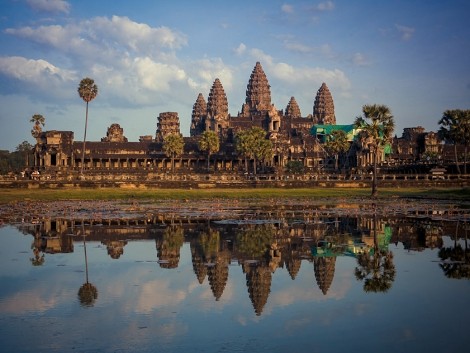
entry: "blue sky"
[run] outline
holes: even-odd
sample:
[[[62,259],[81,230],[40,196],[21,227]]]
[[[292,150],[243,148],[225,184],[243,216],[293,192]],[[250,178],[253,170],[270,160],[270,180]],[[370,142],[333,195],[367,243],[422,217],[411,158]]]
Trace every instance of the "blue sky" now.
[[[46,118],[45,130],[74,130],[76,141],[83,138],[85,105],[76,92],[78,84],[83,77],[93,77],[99,88],[99,95],[90,105],[87,140],[97,141],[106,135],[107,128],[114,122],[119,123],[130,141],[137,141],[140,135],[155,135],[158,114],[167,111],[178,111],[183,135],[188,137],[192,107],[200,91],[206,99],[214,80],[219,77],[227,95],[230,114],[235,115],[241,110],[249,77],[257,61],[261,63],[271,86],[272,101],[278,109],[285,109],[291,96],[295,96],[304,117],[312,113],[315,94],[324,81],[333,95],[338,125],[352,123],[364,104],[387,104],[395,117],[397,134],[401,135],[403,128],[420,125],[429,130],[438,130],[438,121],[445,109],[470,109],[470,3],[465,0],[433,1],[346,1],[288,1],[266,0],[210,1],[94,0],[0,0],[0,149],[12,150],[25,139],[32,143],[30,117],[37,112]]]

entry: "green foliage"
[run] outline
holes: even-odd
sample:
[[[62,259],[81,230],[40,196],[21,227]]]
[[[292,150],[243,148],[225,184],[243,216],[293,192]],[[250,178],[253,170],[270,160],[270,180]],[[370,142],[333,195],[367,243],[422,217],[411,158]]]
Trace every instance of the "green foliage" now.
[[[252,228],[244,230],[237,235],[236,241],[236,245],[239,251],[248,256],[254,258],[259,258],[265,255],[269,249],[273,241],[274,235],[274,230],[272,225],[258,225]]]
[[[216,132],[212,131],[204,131],[204,132],[200,137],[198,141],[198,147],[201,151],[205,151],[207,154],[207,169],[209,169],[210,162],[210,158],[211,154],[218,152],[220,147],[220,143],[219,138]]]
[[[200,233],[199,238],[199,243],[201,247],[203,255],[205,259],[209,259],[214,258],[217,254],[219,249],[220,237],[219,232],[211,229],[209,231]]]
[[[379,105],[376,104],[372,105],[364,105],[362,109],[363,113],[363,117],[357,117],[354,124],[357,129],[361,129],[361,135],[366,142],[373,155],[373,168],[372,191],[372,197],[376,197],[378,193],[377,188],[377,169],[379,148],[384,148],[387,143],[391,140],[395,125],[393,116],[389,108],[385,105]]]
[[[164,151],[166,155],[170,157],[172,161],[172,170],[174,170],[174,159],[181,155],[183,153],[184,149],[184,141],[183,137],[179,134],[169,134],[164,137],[163,146],[163,151]]]
[[[86,77],[80,81],[79,85],[77,89],[80,98],[81,98],[87,103],[91,102],[94,98],[95,99],[98,94],[98,87],[95,83],[93,79]]]
[[[443,117],[439,121],[440,128],[438,132],[439,137],[447,142],[455,145],[460,144],[465,146],[464,161],[464,173],[467,174],[467,150],[470,143],[470,110],[458,110],[447,110],[443,113]],[[460,169],[458,163],[458,157],[456,147],[455,150],[455,159],[458,171],[460,175]]]
[[[348,151],[350,147],[350,143],[348,140],[346,131],[341,130],[333,130],[331,134],[327,136],[327,140],[325,144],[325,149],[329,155],[334,155],[335,159],[335,169],[338,169],[338,163],[339,157]]]
[[[300,161],[288,161],[286,165],[286,170],[288,173],[295,174],[300,174],[304,173],[304,166],[302,162]]]
[[[182,246],[184,242],[184,233],[183,228],[175,226],[176,227],[170,226],[165,229],[163,236],[162,243],[164,248],[170,250],[174,251],[180,249]]]
[[[32,136],[37,138],[42,131],[42,126],[46,125],[45,124],[45,119],[42,115],[38,114],[34,114],[30,120],[30,122],[34,123],[33,128],[31,131]]]
[[[235,143],[236,151],[242,156],[246,159],[255,159],[254,168],[254,173],[256,173],[256,161],[260,160],[266,163],[266,162],[272,158],[274,152],[272,142],[266,138],[266,132],[262,128],[258,127],[252,127],[252,128],[240,131],[236,134],[235,139]]]
[[[438,133],[441,138],[450,143],[456,143],[466,145],[470,144],[470,110],[460,110],[446,110],[443,114],[442,118],[438,122],[440,126]]]
[[[16,151],[12,152],[6,151],[0,151],[0,174],[6,174],[11,172],[17,173],[25,169],[29,165],[32,158],[32,152],[33,146],[26,141],[24,141],[16,147]]]

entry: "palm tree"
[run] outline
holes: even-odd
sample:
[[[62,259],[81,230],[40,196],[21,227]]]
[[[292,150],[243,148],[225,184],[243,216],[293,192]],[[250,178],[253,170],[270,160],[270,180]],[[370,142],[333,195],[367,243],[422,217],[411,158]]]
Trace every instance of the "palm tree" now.
[[[439,136],[448,143],[454,144],[454,148],[455,160],[458,173],[461,174],[461,173],[458,161],[457,148],[457,144],[463,144],[465,148],[464,159],[464,175],[468,172],[466,168],[468,147],[470,143],[470,110],[456,110],[446,110],[443,114],[442,118],[438,122],[441,127],[438,132]]]
[[[242,155],[245,159],[245,167],[247,170],[247,159],[254,159],[253,172],[256,175],[257,164],[257,160],[265,160],[272,157],[273,149],[272,143],[270,140],[266,140],[266,132],[262,128],[258,127],[252,127],[252,128],[238,132],[235,138],[235,143],[237,152]]]
[[[274,153],[273,144],[271,140],[267,139],[263,139],[258,141],[257,147],[255,153],[256,158],[263,162],[262,166],[264,172],[264,167],[266,166],[267,162],[272,160]]]
[[[174,159],[182,154],[184,149],[184,142],[183,137],[179,134],[169,134],[164,137],[163,145],[163,149],[166,155],[172,158],[171,159],[172,172],[174,172]]]
[[[40,127],[45,125],[45,118],[40,114],[35,114],[31,117],[30,122],[33,123],[34,123],[33,128],[31,131],[32,136],[36,138],[39,136],[43,129]]]
[[[77,90],[79,95],[86,103],[86,114],[84,134],[83,144],[82,149],[82,153],[81,168],[80,175],[83,176],[84,161],[85,155],[85,148],[87,128],[88,116],[88,103],[95,99],[98,93],[98,88],[93,79],[87,77],[81,80]]]
[[[335,157],[335,170],[338,170],[338,166],[339,156],[343,154],[349,150],[350,144],[347,138],[347,133],[342,130],[334,130],[328,137],[328,139],[325,145],[326,150],[329,154],[333,154]]]
[[[376,197],[378,195],[377,184],[377,168],[379,151],[384,148],[391,138],[394,130],[394,119],[389,108],[385,105],[379,105],[376,104],[372,105],[364,105],[362,109],[363,113],[363,117],[357,117],[355,121],[355,127],[362,130],[362,132],[367,141],[369,149],[373,155],[373,168],[372,191],[372,197]]]
[[[208,130],[209,131],[204,131],[204,132],[200,137],[198,142],[198,146],[201,151],[203,151],[207,152],[207,169],[209,172],[210,164],[210,158],[211,154],[216,153],[219,151],[220,145],[219,138],[216,132]]]

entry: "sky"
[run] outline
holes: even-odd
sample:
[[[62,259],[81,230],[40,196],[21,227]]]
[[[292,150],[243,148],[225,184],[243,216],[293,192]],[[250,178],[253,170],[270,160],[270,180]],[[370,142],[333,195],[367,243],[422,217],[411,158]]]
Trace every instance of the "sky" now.
[[[159,113],[170,111],[178,113],[182,135],[189,136],[192,108],[200,92],[206,100],[214,80],[219,78],[227,95],[230,115],[236,116],[245,101],[247,84],[256,62],[260,61],[271,87],[272,102],[278,110],[285,109],[291,96],[295,97],[303,117],[312,114],[315,95],[324,81],[333,95],[337,124],[350,124],[360,115],[364,104],[385,104],[391,109],[396,125],[396,134],[400,137],[405,127],[423,126],[427,131],[436,131],[443,112],[448,109],[470,109],[470,3],[466,0],[382,0],[280,1],[274,0],[200,1],[188,0],[163,1],[145,0],[0,0],[0,150],[14,151],[23,140],[33,143],[31,117],[38,113],[45,117],[45,130],[73,131],[78,142],[83,139],[85,120],[85,104],[78,95],[77,88],[81,78],[91,77],[99,87],[99,94],[89,105],[87,141],[99,141],[112,123],[119,123],[129,141],[137,141],[141,135],[155,135]]]

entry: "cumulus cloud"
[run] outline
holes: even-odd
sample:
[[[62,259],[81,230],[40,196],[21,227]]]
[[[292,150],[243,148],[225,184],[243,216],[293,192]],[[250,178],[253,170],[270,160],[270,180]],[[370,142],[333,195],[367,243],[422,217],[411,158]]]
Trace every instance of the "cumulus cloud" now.
[[[136,53],[158,56],[163,49],[172,50],[178,49],[187,44],[187,36],[163,26],[157,28],[151,27],[146,24],[135,22],[126,17],[113,16],[111,19],[106,17],[97,17],[92,19],[70,24],[64,26],[60,25],[40,26],[36,28],[29,27],[13,28],[8,28],[4,31],[9,34],[64,51],[70,52],[82,56],[99,53],[103,55],[103,51],[108,51],[125,53],[129,51]]]
[[[64,13],[68,14],[70,11],[70,5],[68,1],[60,0],[26,0],[26,3],[33,9],[39,11],[57,13]]]
[[[273,58],[262,51],[258,49],[251,49],[251,55],[261,61],[264,68],[270,71],[270,76],[278,79],[285,83],[294,85],[305,84],[321,85],[322,82],[328,82],[328,85],[334,86],[344,91],[348,91],[351,87],[351,83],[344,72],[338,69],[329,69],[317,67],[295,67],[286,63],[279,62],[275,62]]]
[[[154,27],[133,21],[126,17],[114,16],[110,18],[98,17],[83,21],[69,23],[65,25],[55,25],[32,27],[9,28],[5,30],[7,34],[51,48],[49,52],[58,63],[52,64],[44,60],[29,60],[25,58],[2,58],[0,72],[18,80],[34,82],[38,87],[44,86],[48,76],[54,76],[56,81],[77,80],[79,75],[91,75],[100,86],[102,93],[106,92],[110,97],[118,98],[119,104],[126,102],[132,104],[155,104],[156,100],[164,101],[164,97],[160,95],[155,99],[155,92],[169,92],[175,84],[182,89],[191,89],[192,80],[181,66],[175,55],[175,51],[188,43],[186,36],[167,27]],[[74,67],[74,72],[60,68],[60,64]],[[67,58],[64,62],[60,61],[63,56]]]
[[[415,31],[415,29],[411,27],[404,26],[402,25],[396,24],[395,27],[398,31],[400,33],[401,37],[402,40],[407,41],[411,39]]]
[[[0,57],[0,73],[15,79],[22,81],[36,83],[42,83],[47,81],[50,83],[51,80],[56,81],[70,81],[76,79],[76,72],[61,69],[42,59],[37,60],[27,59],[23,57],[15,56],[11,57]]]
[[[241,56],[239,55],[243,55],[246,51],[246,45],[244,43],[240,43],[240,45],[236,48],[234,50],[235,54]]]
[[[191,70],[193,79],[197,82],[196,86],[199,90],[204,92],[209,91],[215,79],[218,77],[225,91],[230,90],[233,84],[233,69],[226,65],[221,58],[213,58],[215,59],[203,58],[205,59],[198,60],[194,62],[189,70]]]
[[[288,4],[283,4],[281,7],[281,11],[285,13],[290,14],[294,13],[294,9],[292,5]]]

